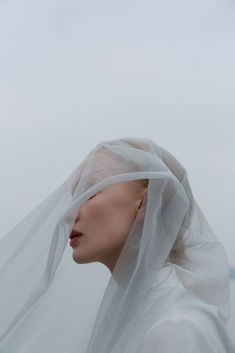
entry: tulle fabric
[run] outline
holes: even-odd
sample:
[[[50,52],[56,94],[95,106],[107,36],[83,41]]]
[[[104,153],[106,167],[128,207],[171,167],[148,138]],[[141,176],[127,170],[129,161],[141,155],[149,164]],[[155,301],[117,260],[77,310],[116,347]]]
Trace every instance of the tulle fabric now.
[[[226,325],[230,312],[229,283],[229,265],[223,245],[217,238],[202,212],[192,192],[185,168],[172,154],[151,139],[131,137],[99,142],[64,182],[28,215],[0,240],[0,352],[91,353],[178,352],[184,343],[190,348],[190,352],[235,352],[233,343],[226,330]],[[68,243],[69,237],[80,206],[96,193],[111,185],[138,179],[149,179],[148,191],[142,207],[132,226],[112,274],[100,262],[82,265],[74,263]],[[171,262],[166,262],[170,252],[183,257],[175,256]]]

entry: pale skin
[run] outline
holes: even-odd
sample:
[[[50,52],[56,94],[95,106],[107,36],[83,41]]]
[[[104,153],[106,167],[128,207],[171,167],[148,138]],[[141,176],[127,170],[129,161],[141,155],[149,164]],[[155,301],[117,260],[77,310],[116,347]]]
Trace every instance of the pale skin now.
[[[147,191],[147,187],[141,190],[136,187],[136,183],[132,181],[112,185],[100,191],[80,206],[73,228],[74,229],[84,234],[78,239],[77,244],[73,246],[73,260],[77,263],[81,264],[95,262],[102,262],[112,273],[118,258],[129,233],[131,227],[138,213],[143,202],[144,197]]]

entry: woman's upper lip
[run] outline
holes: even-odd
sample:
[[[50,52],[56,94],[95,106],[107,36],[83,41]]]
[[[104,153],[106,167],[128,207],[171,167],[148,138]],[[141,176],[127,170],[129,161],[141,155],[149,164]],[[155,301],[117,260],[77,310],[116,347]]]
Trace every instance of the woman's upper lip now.
[[[74,230],[73,229],[70,235],[70,239],[74,238],[72,237],[81,236],[82,234],[82,233],[78,231]]]

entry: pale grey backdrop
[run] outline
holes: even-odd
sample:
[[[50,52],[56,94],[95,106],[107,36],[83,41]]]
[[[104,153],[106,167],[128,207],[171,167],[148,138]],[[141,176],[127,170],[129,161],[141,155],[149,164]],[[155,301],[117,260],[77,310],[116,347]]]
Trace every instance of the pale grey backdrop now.
[[[235,0],[178,0],[157,1],[153,0],[86,1],[70,0],[1,0],[0,5],[0,162],[1,166],[0,183],[1,211],[0,215],[2,236],[65,179],[96,143],[101,140],[132,136],[151,138],[174,154],[187,169],[194,194],[212,227],[226,248],[231,266],[232,317],[228,327],[235,339],[235,233],[234,207],[235,187],[235,34]]]

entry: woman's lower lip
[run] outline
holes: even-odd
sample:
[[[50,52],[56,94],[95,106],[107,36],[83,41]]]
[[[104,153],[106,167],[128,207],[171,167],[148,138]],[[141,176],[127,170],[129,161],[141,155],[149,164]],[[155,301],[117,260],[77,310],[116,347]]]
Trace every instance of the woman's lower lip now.
[[[76,245],[77,243],[77,242],[82,235],[81,236],[77,236],[72,238],[70,241],[70,246]]]

